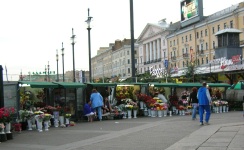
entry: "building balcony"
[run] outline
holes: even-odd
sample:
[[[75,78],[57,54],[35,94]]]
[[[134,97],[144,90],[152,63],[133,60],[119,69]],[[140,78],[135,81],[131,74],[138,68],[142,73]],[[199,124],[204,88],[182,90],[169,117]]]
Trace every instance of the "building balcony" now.
[[[198,50],[197,53],[198,51],[198,55],[204,55],[204,51],[202,50]]]

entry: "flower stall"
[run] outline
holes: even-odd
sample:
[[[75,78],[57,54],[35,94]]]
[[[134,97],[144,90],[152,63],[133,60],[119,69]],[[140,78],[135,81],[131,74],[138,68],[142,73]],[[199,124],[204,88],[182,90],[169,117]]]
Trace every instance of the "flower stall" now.
[[[16,111],[14,107],[2,107],[4,108],[0,108],[0,122],[1,126],[0,135],[0,142],[3,141],[9,140],[14,138],[13,137],[11,130],[12,126],[11,125],[13,121],[14,115]]]

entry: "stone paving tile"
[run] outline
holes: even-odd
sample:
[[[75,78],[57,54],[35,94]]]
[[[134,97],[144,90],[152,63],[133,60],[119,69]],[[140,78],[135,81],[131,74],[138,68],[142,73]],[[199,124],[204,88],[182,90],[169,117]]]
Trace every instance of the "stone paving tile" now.
[[[200,146],[209,147],[228,147],[230,143],[231,142],[208,142],[208,141],[204,143]]]
[[[202,147],[202,146],[197,149],[198,150],[227,150],[227,147]]]
[[[238,135],[240,134],[236,135],[234,139],[232,140],[230,145],[229,146],[230,148],[234,148],[239,147],[243,148],[243,150],[244,150],[244,134],[240,135]]]
[[[220,128],[218,132],[226,132],[231,131],[229,132],[239,131],[240,127],[241,126],[233,126],[229,127],[224,127]]]

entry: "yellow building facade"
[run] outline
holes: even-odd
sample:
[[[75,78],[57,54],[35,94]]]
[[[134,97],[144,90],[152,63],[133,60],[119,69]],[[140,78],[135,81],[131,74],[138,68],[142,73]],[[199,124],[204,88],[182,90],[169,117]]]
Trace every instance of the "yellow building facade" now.
[[[233,28],[242,31],[240,34],[240,46],[242,46],[244,39],[243,28],[244,30],[244,2],[240,2],[242,3],[237,4],[206,17],[205,17],[200,21],[196,23],[187,26],[183,28],[179,27],[179,29],[172,33],[167,36],[168,54],[169,68],[178,68],[179,71],[186,68],[191,63],[195,63],[196,66],[209,66],[211,61],[215,60],[215,49],[218,48],[218,41],[215,35],[217,32],[229,28]],[[243,49],[242,51],[242,57],[243,55]]]

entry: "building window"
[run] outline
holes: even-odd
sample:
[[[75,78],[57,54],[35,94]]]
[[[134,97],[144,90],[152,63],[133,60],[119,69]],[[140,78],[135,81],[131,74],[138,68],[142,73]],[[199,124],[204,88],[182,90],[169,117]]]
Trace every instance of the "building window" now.
[[[175,47],[175,40],[173,40],[173,44]]]
[[[216,33],[215,32],[215,30],[213,26],[212,28],[212,34]]]
[[[199,37],[199,35],[197,31],[196,36],[198,39]]]
[[[208,57],[206,57],[206,64],[208,64]]]
[[[215,49],[215,41],[213,41],[213,49]]]
[[[187,39],[187,35],[185,38],[186,43],[188,40]]]
[[[172,41],[170,41],[170,47],[172,47]]]
[[[163,40],[163,46],[165,46],[165,40]]]
[[[220,25],[217,26],[218,31],[220,31]]]
[[[202,57],[202,64],[204,64],[204,59]]]
[[[224,29],[228,28],[227,27],[227,24],[225,22],[224,24]]]
[[[136,49],[134,52],[135,56],[137,53]]]
[[[182,43],[184,43],[184,37],[182,37]]]
[[[199,45],[197,45],[197,51],[199,51]]]
[[[166,52],[164,50],[163,54],[164,52],[164,59],[166,56]]]
[[[184,47],[182,50],[182,54],[184,54]]]
[[[203,44],[201,44],[201,50],[203,50]]]
[[[208,48],[208,43],[206,43],[206,51]]]
[[[130,74],[130,68],[128,68],[128,74]]]
[[[184,60],[182,64],[183,66],[184,67],[185,67],[185,63]]]
[[[188,68],[189,63],[187,59],[186,65]]]
[[[208,33],[206,28],[205,31],[205,36],[208,36]]]
[[[198,58],[197,63],[198,67],[200,64],[200,60]]]
[[[131,54],[129,53],[131,52],[127,51],[127,55]]]
[[[128,64],[130,64],[130,59],[127,60]]]
[[[171,56],[171,59],[173,57],[172,52],[170,52]]]
[[[233,28],[233,21],[231,19],[230,24],[230,28]]]
[[[201,37],[203,37],[203,32],[201,30],[200,35],[201,33]]]
[[[191,33],[189,36],[191,42],[192,38]]]

